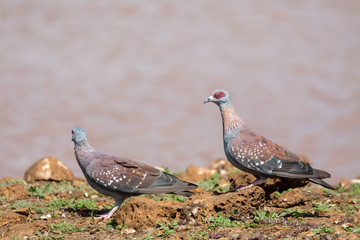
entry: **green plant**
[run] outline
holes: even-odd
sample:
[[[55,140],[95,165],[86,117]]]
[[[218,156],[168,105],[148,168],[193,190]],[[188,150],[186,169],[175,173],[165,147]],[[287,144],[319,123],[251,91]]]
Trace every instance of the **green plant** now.
[[[222,216],[223,215],[219,212],[217,217],[211,217],[207,220],[208,226],[207,228],[210,229],[215,229],[218,227],[233,227],[242,226],[243,224],[242,222],[238,221],[233,221],[230,219],[226,217]]]
[[[161,237],[166,238],[170,236],[172,234],[176,232],[174,229],[175,226],[178,226],[178,224],[176,220],[175,219],[172,223],[170,222],[166,223],[160,222],[162,223],[158,223],[160,230],[162,230],[162,232],[157,234],[157,237]]]
[[[0,196],[0,201],[1,205],[6,205],[8,202],[16,200],[14,199],[16,198],[11,198],[9,197],[9,193],[6,193],[5,196]]]
[[[28,190],[32,195],[40,198],[44,198],[46,196],[50,195],[50,193],[54,192],[54,187],[52,185],[48,184],[44,185],[36,186],[31,186]]]
[[[50,209],[63,207],[65,206],[73,210],[86,209],[91,210],[98,209],[98,207],[95,202],[95,200],[86,198],[80,199],[73,199],[75,198],[68,199],[64,199],[56,198],[51,200],[50,200],[47,205]]]
[[[209,235],[209,233],[203,230],[204,231],[199,231],[195,232],[187,233],[187,235],[190,240],[198,240],[207,239]]]
[[[331,233],[331,234],[335,232],[335,230],[331,228],[324,226],[323,226],[319,228],[314,228],[310,229],[313,233],[318,234],[327,233]]]
[[[145,235],[147,236],[144,236],[138,240],[152,240],[156,238],[154,237],[149,234]],[[130,236],[130,239],[133,240],[137,240],[138,238]]]
[[[7,180],[0,182],[0,186],[5,186],[12,185],[17,183],[21,183],[24,184],[24,180],[20,179],[7,179]]]
[[[68,222],[58,222],[60,223],[55,223],[50,226],[50,230],[53,231],[58,231],[63,233],[76,232],[84,232],[89,230],[89,228],[88,227],[80,228],[75,226],[75,225],[67,223]]]
[[[153,197],[151,199],[155,201],[162,201],[171,200],[183,202],[186,200],[186,197],[180,195],[168,194],[155,194],[157,195],[153,195]]]
[[[220,183],[219,174],[217,171],[211,178],[206,178],[204,181],[202,180],[199,181],[198,184],[199,187],[205,189],[203,190],[208,191],[215,190],[215,189],[219,184]]]
[[[254,222],[260,222],[269,221],[274,219],[278,219],[286,215],[286,213],[282,212],[278,213],[274,212],[270,212],[267,210],[256,210],[252,213],[254,214],[254,219],[253,217]]]
[[[277,198],[278,199],[281,195],[281,193],[277,191],[274,192],[275,198]]]
[[[11,240],[20,240],[19,236],[18,238],[16,234],[15,233],[14,237],[11,238]]]
[[[38,205],[30,201],[26,200],[21,200],[17,201],[9,207],[12,209],[18,209],[27,207],[30,208],[34,208]]]
[[[126,228],[126,224],[125,221],[123,226],[122,226],[118,224],[115,220],[116,219],[112,219],[106,224],[108,227],[112,227],[111,228],[119,230],[124,229]]]
[[[332,209],[331,205],[327,204],[328,203],[316,202],[312,202],[314,206],[314,210],[316,211],[323,212],[327,212],[332,210]]]
[[[54,235],[55,234],[42,233],[38,231],[36,233],[36,239],[46,240],[51,239],[65,239],[66,237],[66,236],[62,234],[58,234]]]

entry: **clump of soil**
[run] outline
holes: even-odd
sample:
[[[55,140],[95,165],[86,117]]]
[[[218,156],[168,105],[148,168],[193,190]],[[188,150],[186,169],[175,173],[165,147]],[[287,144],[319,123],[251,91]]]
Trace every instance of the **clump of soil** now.
[[[310,186],[281,190],[286,187],[266,188],[267,184],[260,187],[253,187],[236,192],[228,192],[206,191],[202,189],[195,190],[195,194],[189,198],[178,198],[172,195],[163,195],[159,196],[149,195],[134,197],[123,203],[120,209],[111,220],[96,220],[93,216],[110,208],[113,203],[113,199],[99,194],[90,188],[84,179],[77,178],[71,182],[37,182],[31,185],[15,179],[0,179],[0,239],[145,239],[160,239],[164,238],[179,239],[271,239],[294,238],[325,239],[358,239],[360,235],[360,205],[360,185],[352,183],[339,188],[335,191]],[[237,186],[240,184],[244,185],[251,181],[251,177],[243,173],[229,174],[230,183]],[[280,184],[275,180],[273,184]]]

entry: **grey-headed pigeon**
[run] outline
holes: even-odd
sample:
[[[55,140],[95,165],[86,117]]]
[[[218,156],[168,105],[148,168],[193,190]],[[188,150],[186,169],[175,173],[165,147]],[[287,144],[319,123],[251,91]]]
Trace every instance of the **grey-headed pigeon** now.
[[[115,206],[108,212],[99,216],[98,218],[110,219],[126,198],[142,194],[152,194],[165,193],[176,194],[190,197],[193,193],[189,191],[198,187],[194,184],[182,181],[172,175],[150,166],[130,160],[126,158],[108,154],[97,150],[90,145],[87,140],[85,130],[81,128],[74,128],[72,131],[72,140],[75,144],[74,150],[77,161],[89,185],[99,192],[105,195],[112,196],[115,200]]]

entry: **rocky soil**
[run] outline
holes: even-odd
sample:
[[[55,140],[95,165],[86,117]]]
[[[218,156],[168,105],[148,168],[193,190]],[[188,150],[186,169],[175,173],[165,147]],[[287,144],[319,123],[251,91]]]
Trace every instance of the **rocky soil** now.
[[[262,185],[237,192],[229,192],[230,188],[251,182],[254,176],[236,171],[225,161],[220,159],[212,163],[209,170],[191,166],[183,173],[178,174],[179,178],[199,183],[194,195],[188,198],[171,195],[146,195],[132,198],[126,201],[112,220],[96,220],[94,216],[112,207],[113,199],[102,195],[92,190],[83,178],[75,178],[71,181],[40,180],[29,183],[18,179],[6,178],[0,179],[0,239],[160,239],[164,238],[175,239],[339,239],[360,239],[360,185],[358,180],[345,180],[338,184],[335,191],[312,185],[308,186],[305,181],[292,182],[277,179],[269,180]]]

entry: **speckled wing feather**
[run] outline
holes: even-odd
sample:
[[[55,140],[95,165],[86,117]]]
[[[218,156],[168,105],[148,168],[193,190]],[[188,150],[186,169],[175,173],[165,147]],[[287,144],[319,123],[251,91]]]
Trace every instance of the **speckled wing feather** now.
[[[179,194],[183,191],[189,190],[191,184],[180,181],[174,176],[167,174],[156,168],[121,157],[110,155],[101,152],[97,152],[93,154],[96,156],[96,160],[91,163],[86,169],[88,176],[96,183],[111,191],[118,191],[130,193],[144,194],[149,193],[170,193],[175,192]],[[188,195],[193,193],[187,192],[181,195]],[[197,188],[195,184],[193,188]]]
[[[146,187],[151,185],[160,174],[160,170],[153,168],[145,169],[140,164],[125,158],[121,158],[117,156],[110,155],[100,152],[94,152],[93,155],[94,160],[86,169],[88,176],[96,183],[112,191],[118,191],[132,193],[138,193],[139,187],[144,186]]]
[[[261,135],[247,128],[239,132],[237,136],[228,142],[227,150],[233,159],[244,168],[244,167],[252,171],[256,171],[257,173],[280,177],[293,178],[300,178],[319,177],[324,178],[329,176],[317,176],[320,172],[318,173],[309,165],[301,161],[300,157],[281,146],[274,143]]]

